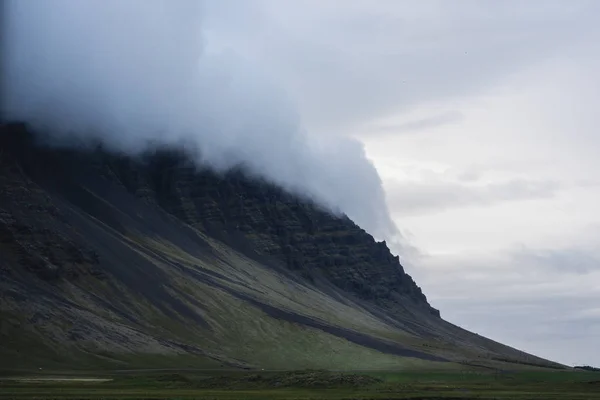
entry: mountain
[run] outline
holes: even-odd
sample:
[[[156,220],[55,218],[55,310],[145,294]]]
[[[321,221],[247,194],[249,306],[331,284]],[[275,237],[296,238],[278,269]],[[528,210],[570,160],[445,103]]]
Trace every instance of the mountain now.
[[[453,368],[462,365],[509,369],[518,366],[562,367],[477,335],[444,321],[384,242],[378,242],[345,216],[335,216],[310,201],[290,194],[239,169],[220,174],[195,166],[180,148],[159,148],[135,157],[95,147],[47,147],[23,124],[3,124],[0,131],[0,368],[257,368],[280,369],[313,368],[348,369],[393,368]]]

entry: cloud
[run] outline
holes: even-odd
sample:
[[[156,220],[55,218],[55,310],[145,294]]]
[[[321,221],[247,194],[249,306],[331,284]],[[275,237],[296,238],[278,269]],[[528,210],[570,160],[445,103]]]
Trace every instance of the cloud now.
[[[241,43],[246,53],[271,72],[293,96],[309,126],[316,129],[342,131],[358,123],[375,119],[400,110],[406,111],[423,104],[485,91],[505,78],[529,66],[551,58],[570,47],[596,25],[593,15],[599,6],[592,1],[533,1],[526,4],[517,0],[501,1],[464,1],[457,4],[440,1],[380,1],[376,5],[366,0],[349,0],[286,2],[266,0],[250,2],[252,12],[233,21],[223,45],[237,46]],[[214,7],[229,7],[235,9],[239,2],[226,0]]]
[[[415,278],[429,295],[433,305],[442,309],[446,318],[480,334],[554,360],[569,364],[599,363],[600,359],[589,353],[590,347],[600,332],[600,315],[598,311],[600,293],[597,289],[600,281],[600,265],[589,261],[599,259],[598,247],[590,246],[549,248],[531,248],[518,246],[489,252],[476,252],[453,254],[422,254],[418,262],[421,267],[415,270]]]
[[[375,126],[364,128],[371,134],[397,134],[415,132],[435,128],[444,125],[456,123],[464,120],[464,115],[460,112],[455,110],[427,117],[394,124],[387,124],[373,125]]]
[[[436,300],[434,304],[444,303],[453,310],[447,316],[460,323],[463,327],[504,343],[568,365],[597,364],[600,360],[591,351],[600,332],[600,318],[592,313],[600,298],[562,297],[556,300],[550,292],[545,295],[517,303],[505,303],[505,299],[491,301],[483,297],[475,299],[479,306],[473,306],[474,300]]]
[[[561,249],[547,249],[537,250],[529,249],[525,247],[515,251],[512,255],[516,264],[529,268],[544,268],[546,272],[554,270],[565,273],[588,274],[594,271],[600,271],[600,259],[597,254],[593,254],[589,249],[567,248]]]
[[[381,181],[375,169],[366,157],[362,145],[353,139],[340,137],[317,137],[306,132],[292,100],[270,75],[269,71],[242,52],[238,46],[221,46],[231,22],[242,17],[237,6],[228,11],[214,3],[191,0],[57,0],[42,4],[16,0],[8,0],[4,3],[7,13],[5,45],[6,77],[4,112],[8,118],[28,121],[40,129],[55,133],[100,138],[115,148],[135,153],[147,147],[149,142],[164,144],[182,143],[200,149],[201,161],[220,170],[242,162],[254,172],[290,190],[309,196],[333,210],[341,210],[374,235],[382,239],[398,235],[387,211]]]
[[[453,208],[462,208],[472,206],[485,206],[500,202],[517,201],[553,197],[561,187],[557,182],[549,181],[533,181],[521,179],[515,179],[500,183],[478,184],[468,184],[460,182],[442,181],[432,182],[422,181],[388,182],[386,187],[387,197],[392,213],[398,216],[407,215],[415,216],[421,214],[440,212]]]

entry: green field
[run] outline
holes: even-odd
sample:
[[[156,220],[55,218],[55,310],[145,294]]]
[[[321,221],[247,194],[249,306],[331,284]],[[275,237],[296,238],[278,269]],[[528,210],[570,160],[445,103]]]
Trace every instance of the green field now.
[[[567,400],[600,399],[600,373],[577,371],[555,371],[483,372],[479,371],[451,372],[394,372],[390,371],[342,373],[321,371],[278,372],[272,371],[248,372],[210,372],[206,371],[152,372],[133,372],[82,374],[70,373],[35,375],[21,373],[5,374],[0,381],[0,399],[212,399],[431,399],[563,399]],[[51,381],[43,379],[60,378],[96,378],[103,381]]]

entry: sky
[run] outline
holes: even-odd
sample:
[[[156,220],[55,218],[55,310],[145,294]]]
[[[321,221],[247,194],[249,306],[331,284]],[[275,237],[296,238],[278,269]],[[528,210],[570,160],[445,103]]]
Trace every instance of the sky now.
[[[600,351],[594,352],[600,332],[600,188],[599,134],[600,74],[600,28],[596,24],[600,4],[594,0],[458,0],[454,1],[344,0],[285,2],[276,0],[164,1],[160,0],[100,1],[53,0],[51,9],[13,0],[8,32],[11,82],[7,112],[10,117],[32,120],[56,131],[95,132],[120,149],[135,151],[149,141],[194,143],[207,150],[200,160],[220,168],[243,161],[256,173],[344,212],[379,239],[385,238],[443,318],[490,338],[562,363],[600,365]]]

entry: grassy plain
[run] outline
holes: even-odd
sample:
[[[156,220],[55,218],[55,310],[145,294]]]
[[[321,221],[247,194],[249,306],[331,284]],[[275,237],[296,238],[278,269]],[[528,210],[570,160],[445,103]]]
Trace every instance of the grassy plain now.
[[[230,371],[158,371],[146,371],[79,373],[72,372],[37,374],[5,373],[0,382],[0,399],[217,399],[221,400],[246,399],[400,399],[418,399],[423,400],[446,399],[463,400],[467,399],[556,400],[600,400],[600,373],[577,371],[537,371],[491,372],[474,371],[452,372],[445,371],[411,372],[377,371],[345,373],[321,371],[297,371],[293,372],[271,371],[248,372]],[[74,380],[48,380],[56,377],[66,377]]]

